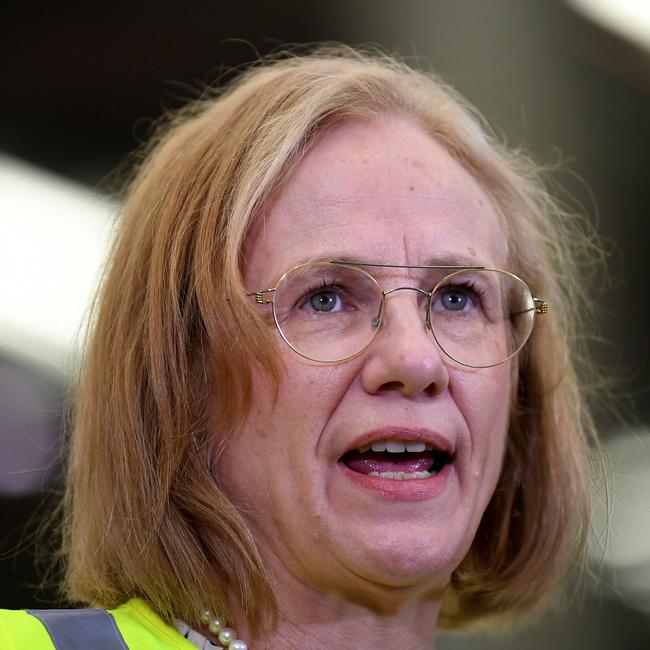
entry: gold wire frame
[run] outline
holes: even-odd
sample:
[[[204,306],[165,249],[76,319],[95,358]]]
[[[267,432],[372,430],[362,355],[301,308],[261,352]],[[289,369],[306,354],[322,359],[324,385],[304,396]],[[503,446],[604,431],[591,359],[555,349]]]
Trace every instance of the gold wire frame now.
[[[426,323],[438,348],[451,360],[463,366],[478,369],[492,367],[505,363],[519,353],[530,337],[535,323],[534,317],[529,333],[517,349],[500,362],[483,365],[474,365],[462,362],[451,355],[440,343],[431,322],[431,303],[432,297],[442,285],[454,276],[468,270],[481,270],[500,273],[515,279],[526,287],[533,303],[533,316],[546,314],[550,308],[548,302],[533,295],[528,284],[515,274],[501,269],[477,265],[403,265],[336,260],[317,260],[299,264],[284,272],[273,287],[245,293],[249,297],[254,296],[256,304],[272,304],[274,323],[281,337],[290,348],[300,356],[316,363],[327,365],[342,363],[358,356],[367,349],[379,332],[383,318],[386,296],[400,290],[412,290],[427,295]],[[365,275],[377,288],[381,296],[380,308],[374,325],[374,332],[365,345],[355,353],[342,358],[330,361],[319,360],[302,353],[286,337],[277,319],[274,298],[277,289],[288,275],[302,268],[318,264],[326,264],[353,268]],[[374,277],[361,267],[386,268],[447,270],[451,271],[446,275],[429,291],[415,287],[398,287],[384,291]],[[267,298],[266,294],[272,294],[272,299]]]

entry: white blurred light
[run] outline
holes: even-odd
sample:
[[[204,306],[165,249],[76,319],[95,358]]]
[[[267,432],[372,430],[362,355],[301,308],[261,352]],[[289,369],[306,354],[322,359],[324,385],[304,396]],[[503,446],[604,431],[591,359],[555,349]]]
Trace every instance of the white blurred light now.
[[[69,356],[96,286],[109,243],[116,205],[86,188],[0,154],[0,353],[26,358],[64,373],[70,360]]]
[[[650,51],[650,0],[567,0],[574,8],[594,22],[645,49]]]
[[[629,431],[613,437],[606,447],[612,470],[611,500],[611,512],[605,513],[602,500],[596,503],[595,521],[607,523],[608,532],[605,557],[606,563],[611,570],[615,589],[629,605],[650,614],[650,431]]]

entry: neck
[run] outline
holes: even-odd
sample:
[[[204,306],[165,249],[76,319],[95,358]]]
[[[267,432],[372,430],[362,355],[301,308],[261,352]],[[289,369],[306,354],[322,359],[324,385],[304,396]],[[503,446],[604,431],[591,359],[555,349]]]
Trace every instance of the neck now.
[[[339,650],[386,649],[398,647],[405,650],[435,650],[436,624],[440,607],[440,599],[431,597],[408,598],[379,610],[364,603],[315,593],[303,585],[292,591],[293,597],[284,599],[279,603],[279,611],[273,628],[263,631],[255,638],[240,611],[236,613],[238,637],[246,640],[250,648],[257,650],[293,650],[298,647],[304,650],[322,650],[326,648],[335,648]]]

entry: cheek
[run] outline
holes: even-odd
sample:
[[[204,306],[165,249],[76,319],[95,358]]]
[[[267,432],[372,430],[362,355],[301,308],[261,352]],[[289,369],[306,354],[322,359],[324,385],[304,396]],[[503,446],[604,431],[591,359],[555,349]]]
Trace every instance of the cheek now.
[[[511,414],[513,399],[513,383],[517,379],[508,363],[491,369],[482,369],[461,379],[458,383],[460,387],[458,401],[469,431],[472,454],[473,471],[477,478],[482,477],[485,484],[489,486],[495,484],[501,469]]]
[[[338,366],[316,366],[297,357],[288,359],[285,363],[285,367],[274,408],[268,414],[268,422],[276,428],[289,429],[302,437],[318,436],[324,428],[354,380],[356,372],[354,365],[349,363]]]
[[[280,472],[284,474],[299,462],[303,465],[315,457],[321,433],[342,399],[354,376],[350,363],[347,367],[316,366],[301,362],[299,358],[289,357],[285,362],[277,394],[263,372],[258,368],[252,369],[252,389],[253,403],[249,414],[241,430],[230,440],[219,461],[219,474],[233,486],[240,482],[233,474],[241,472],[246,473],[252,467],[257,467],[257,490],[262,490],[262,475]]]

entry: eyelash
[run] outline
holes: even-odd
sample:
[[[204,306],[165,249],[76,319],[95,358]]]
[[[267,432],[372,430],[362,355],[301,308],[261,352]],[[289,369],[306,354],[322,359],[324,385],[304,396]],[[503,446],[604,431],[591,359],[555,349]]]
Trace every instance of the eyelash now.
[[[336,282],[335,280],[327,281],[323,278],[322,280],[317,283],[315,283],[311,286],[305,291],[305,295],[311,295],[318,292],[322,291],[326,289],[343,289]]]
[[[298,305],[302,305],[308,299],[315,294],[316,294],[325,290],[336,291],[345,291],[345,289],[336,283],[337,282],[333,279],[329,282],[324,279],[308,287],[298,301]]]
[[[297,302],[296,306],[300,308],[314,295],[326,290],[336,292],[340,296],[345,294],[345,288],[337,284],[336,279],[327,280],[324,278],[317,283],[313,283],[304,293]],[[475,306],[479,306],[482,301],[482,298],[485,292],[483,288],[478,284],[476,280],[467,280],[454,284],[450,284],[443,288],[443,291],[455,291],[464,292],[474,297],[477,303]]]
[[[317,284],[316,283],[311,286],[305,291],[304,296],[310,296],[324,290],[333,290],[346,291],[343,287],[337,284],[336,280],[332,279],[330,282],[324,279]],[[484,290],[479,286],[477,284],[476,280],[467,280],[461,283],[446,285],[445,289],[452,290],[463,290],[478,296],[484,295]]]
[[[454,290],[459,290],[466,291],[475,295],[479,297],[483,296],[485,292],[480,286],[477,286],[476,280],[468,280],[457,284],[450,284],[445,287],[445,289]]]

